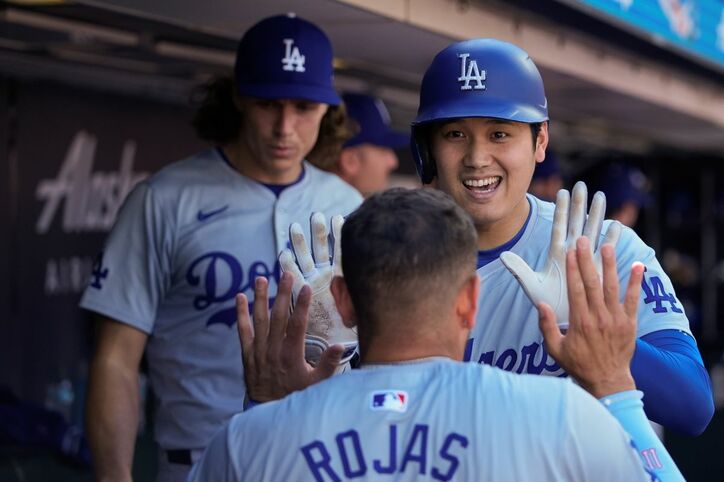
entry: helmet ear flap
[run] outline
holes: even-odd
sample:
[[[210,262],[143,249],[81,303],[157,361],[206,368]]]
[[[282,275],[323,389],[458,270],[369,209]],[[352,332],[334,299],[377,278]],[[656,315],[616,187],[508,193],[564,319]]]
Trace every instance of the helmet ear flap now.
[[[420,126],[413,129],[411,140],[411,148],[417,172],[423,185],[430,184],[437,175],[436,163],[430,154],[428,144],[428,135],[429,130],[428,126]]]

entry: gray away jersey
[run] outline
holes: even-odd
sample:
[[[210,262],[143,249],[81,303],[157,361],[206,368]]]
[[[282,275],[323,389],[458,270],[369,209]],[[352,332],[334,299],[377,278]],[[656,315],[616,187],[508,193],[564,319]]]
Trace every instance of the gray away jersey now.
[[[476,324],[466,347],[465,360],[496,366],[511,372],[561,376],[564,372],[545,351],[538,323],[538,313],[519,283],[498,258],[477,270],[482,282]],[[681,305],[675,295],[674,288],[655,256],[655,252],[642,241],[633,230],[624,227],[616,249],[617,263],[621,287],[620,293],[622,298],[629,279],[631,264],[635,261],[641,261],[646,266],[638,313],[638,337],[660,330],[673,329],[691,333],[688,320]],[[521,237],[511,250],[522,258],[535,272],[543,268],[548,255],[555,205],[528,195],[532,211],[527,225]],[[602,240],[611,221],[605,221],[601,236]]]
[[[235,294],[243,291],[252,301],[254,277],[265,276],[270,279],[270,297],[277,291],[277,254],[288,245],[288,227],[293,222],[298,222],[308,230],[311,212],[320,211],[329,219],[332,215],[349,213],[361,203],[361,196],[350,186],[337,177],[304,163],[305,174],[301,181],[285,189],[278,198],[266,187],[240,174],[225,162],[216,149],[210,149],[190,158],[172,164],[136,187],[128,197],[95,267],[91,281],[81,301],[82,307],[128,324],[148,334],[147,355],[152,386],[157,397],[156,440],[163,449],[201,449],[224,421],[242,409],[245,393],[234,303]]]
[[[490,481],[650,481],[625,431],[600,403],[568,380],[513,375],[493,368],[436,357],[412,363],[365,367],[337,376],[277,402],[263,404],[235,417],[214,436],[203,457],[191,471],[188,481],[325,481],[356,480],[425,481],[429,480]]]

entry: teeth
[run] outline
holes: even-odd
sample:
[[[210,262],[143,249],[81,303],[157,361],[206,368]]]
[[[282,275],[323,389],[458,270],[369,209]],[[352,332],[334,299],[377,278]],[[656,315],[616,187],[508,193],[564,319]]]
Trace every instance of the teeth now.
[[[463,180],[463,184],[468,187],[484,187],[495,183],[499,181],[500,177],[494,176],[495,177],[490,177],[482,179],[473,179]]]

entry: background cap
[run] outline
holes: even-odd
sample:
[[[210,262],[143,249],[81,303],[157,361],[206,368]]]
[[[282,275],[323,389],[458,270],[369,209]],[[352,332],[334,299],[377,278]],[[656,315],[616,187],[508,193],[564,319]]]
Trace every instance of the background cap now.
[[[558,163],[557,157],[550,149],[546,151],[544,162],[537,163],[533,174],[533,179],[545,179],[557,175],[561,175],[560,167]]]
[[[409,145],[410,138],[409,134],[393,130],[390,126],[390,116],[384,104],[381,100],[368,95],[347,93],[342,96],[346,107],[348,116],[352,122],[357,124],[359,130],[354,137],[345,143],[345,148],[366,143],[389,148],[399,148]]]
[[[340,99],[333,86],[333,51],[329,39],[323,31],[313,24],[292,14],[269,17],[260,21],[245,33],[238,46],[234,72],[237,90],[240,95],[269,99],[299,99],[335,105],[340,104]]]
[[[651,201],[651,197],[648,192],[648,181],[644,174],[637,168],[617,163],[609,166],[602,176],[599,189],[606,195],[608,205],[610,209],[616,209],[627,202],[632,202],[639,206],[643,206],[648,205]]]

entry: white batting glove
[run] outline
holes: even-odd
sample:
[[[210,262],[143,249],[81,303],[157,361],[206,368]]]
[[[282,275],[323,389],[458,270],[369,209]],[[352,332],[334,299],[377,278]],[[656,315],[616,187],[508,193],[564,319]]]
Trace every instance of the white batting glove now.
[[[570,249],[575,249],[576,239],[583,235],[589,238],[594,257],[596,268],[600,276],[602,272],[602,265],[600,249],[603,244],[610,243],[615,246],[621,234],[621,225],[617,222],[612,222],[606,232],[603,242],[599,243],[605,211],[606,203],[605,195],[599,191],[594,196],[588,216],[586,216],[587,190],[585,183],[578,181],[574,187],[572,193],[572,202],[568,191],[561,189],[557,195],[548,259],[540,272],[534,272],[521,257],[508,251],[501,253],[501,260],[506,267],[516,278],[533,304],[537,307],[542,301],[553,307],[560,329],[568,329],[569,307],[566,280],[566,252]]]
[[[295,276],[292,291],[292,301],[294,305],[300,291],[305,284],[309,284],[312,290],[312,298],[310,306],[305,341],[305,357],[310,364],[316,365],[322,354],[330,345],[340,344],[345,347],[337,372],[345,371],[358,346],[357,330],[346,327],[338,311],[330,289],[332,279],[336,275],[341,276],[341,229],[344,221],[342,216],[333,216],[331,220],[334,245],[333,258],[329,253],[328,229],[324,215],[320,213],[315,213],[311,216],[310,223],[312,238],[312,254],[307,244],[303,230],[297,222],[290,226],[290,239],[294,253],[286,248],[279,256],[281,270],[290,272]]]

